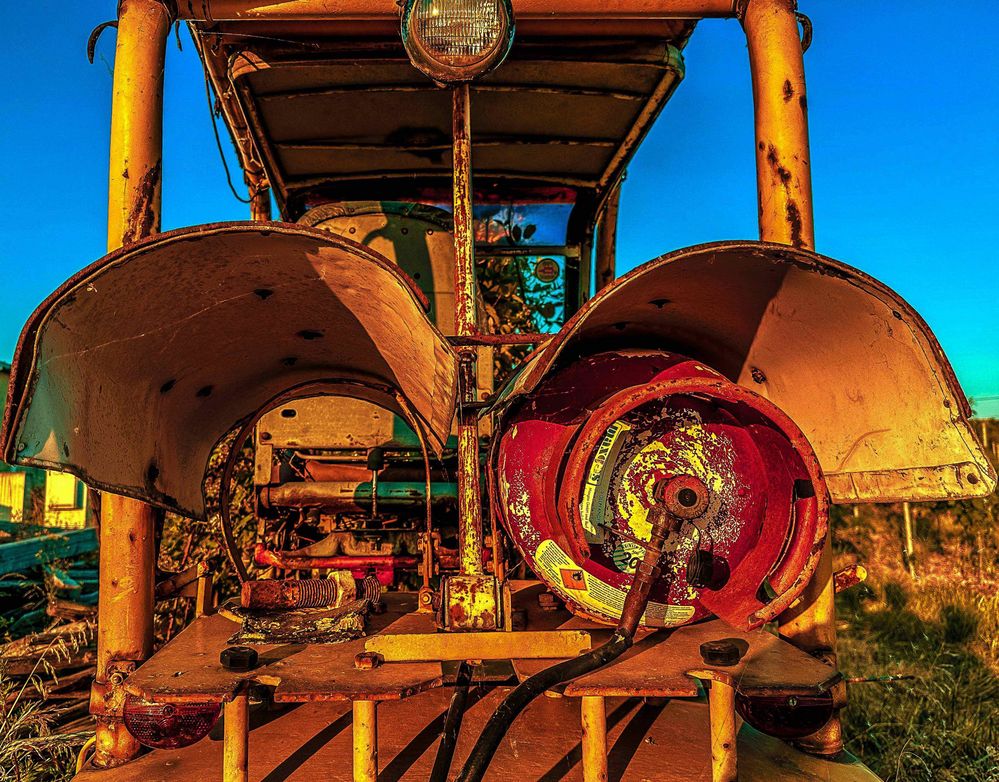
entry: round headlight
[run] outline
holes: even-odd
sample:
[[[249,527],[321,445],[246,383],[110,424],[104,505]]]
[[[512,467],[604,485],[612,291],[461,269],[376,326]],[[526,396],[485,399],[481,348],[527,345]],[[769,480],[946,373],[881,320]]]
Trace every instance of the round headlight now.
[[[436,81],[446,83],[470,81],[501,63],[509,50],[514,32],[512,7],[509,0],[407,0],[402,17],[402,37],[407,53],[415,66]]]

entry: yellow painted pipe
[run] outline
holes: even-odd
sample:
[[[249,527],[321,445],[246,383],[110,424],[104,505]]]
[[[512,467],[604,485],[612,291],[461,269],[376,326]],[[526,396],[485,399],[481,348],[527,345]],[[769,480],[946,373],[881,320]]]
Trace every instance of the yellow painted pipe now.
[[[748,42],[754,102],[760,239],[809,249],[814,249],[814,233],[806,95],[803,60],[793,0],[749,0],[744,12],[743,23]]]
[[[738,777],[737,764],[737,727],[735,707],[735,692],[732,686],[724,682],[712,680],[709,692],[709,707],[711,742],[712,782],[736,782]]]
[[[243,691],[234,696],[232,700],[224,705],[223,730],[223,782],[247,782],[248,772],[249,705],[247,692]]]
[[[753,86],[760,236],[762,240],[813,250],[815,245],[804,64],[794,0],[748,0],[742,19],[747,38]],[[830,532],[812,580],[796,606],[779,617],[780,634],[796,645],[836,666],[836,644],[834,590]],[[820,754],[834,754],[843,748],[838,714],[823,730],[798,743],[802,748]]]
[[[107,246],[110,251],[159,231],[160,217],[163,76],[166,42],[172,20],[165,6],[155,0],[122,0],[119,11],[112,103],[108,201]],[[106,494],[101,499],[98,625],[98,654],[92,710],[97,718],[94,763],[98,767],[114,767],[137,755],[140,746],[121,725],[124,673],[151,654],[155,555],[155,517],[153,509],[137,500]]]
[[[582,696],[581,701],[582,729],[582,765],[584,782],[607,782],[608,772],[605,698],[601,696]]]
[[[378,773],[377,727],[376,701],[354,700],[353,705],[353,782],[376,782]]]

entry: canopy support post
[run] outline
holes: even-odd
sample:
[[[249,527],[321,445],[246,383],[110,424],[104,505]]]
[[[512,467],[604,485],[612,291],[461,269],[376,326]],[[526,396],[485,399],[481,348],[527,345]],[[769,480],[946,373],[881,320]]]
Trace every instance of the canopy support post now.
[[[101,500],[97,671],[91,698],[91,712],[96,718],[95,766],[107,768],[123,764],[137,755],[140,746],[124,727],[125,678],[152,652],[156,513],[151,506],[129,498],[104,493]],[[112,102],[107,241],[109,251],[141,240],[160,230],[163,86],[166,43],[173,17],[165,4],[157,0],[123,0],[120,6]]]
[[[806,96],[803,55],[794,0],[749,0],[744,9],[742,19],[748,42],[754,102],[760,240],[811,250],[815,247]],[[832,666],[836,665],[836,640],[831,538],[828,532],[825,545],[814,575],[797,605],[779,617],[781,636]],[[837,713],[822,730],[798,742],[802,749],[817,754],[829,755],[839,753],[843,746],[840,722]]]

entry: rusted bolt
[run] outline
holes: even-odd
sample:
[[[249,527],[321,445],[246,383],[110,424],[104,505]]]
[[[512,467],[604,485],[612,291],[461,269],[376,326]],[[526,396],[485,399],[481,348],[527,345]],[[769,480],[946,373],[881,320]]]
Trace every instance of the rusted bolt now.
[[[726,667],[738,664],[742,656],[742,651],[736,643],[727,639],[709,641],[700,645],[700,654],[705,664]]]
[[[112,686],[117,687],[121,686],[124,682],[126,678],[125,674],[119,671],[113,671],[108,678],[109,682]]]
[[[375,652],[369,652],[365,651],[355,655],[354,660],[354,667],[359,670],[371,670],[381,666],[384,662],[384,656]]]
[[[244,672],[252,670],[257,666],[258,660],[258,655],[255,649],[244,646],[235,646],[224,649],[220,654],[220,663],[227,670],[237,672]]]

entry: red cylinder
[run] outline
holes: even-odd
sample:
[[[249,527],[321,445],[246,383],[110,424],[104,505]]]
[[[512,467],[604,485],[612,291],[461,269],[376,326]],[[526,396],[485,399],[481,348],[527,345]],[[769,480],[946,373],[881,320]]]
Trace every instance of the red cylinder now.
[[[708,500],[667,542],[661,577],[653,588],[643,624],[650,627],[678,626],[714,613],[737,627],[754,628],[780,613],[800,593],[814,569],[827,529],[828,497],[817,460],[806,439],[789,418],[767,400],[692,359],[663,351],[627,350],[582,357],[550,373],[532,392],[513,401],[501,416],[491,459],[491,491],[506,529],[534,572],[578,614],[609,623],[616,622],[651,528],[646,519],[657,483],[685,474],[708,488]]]

